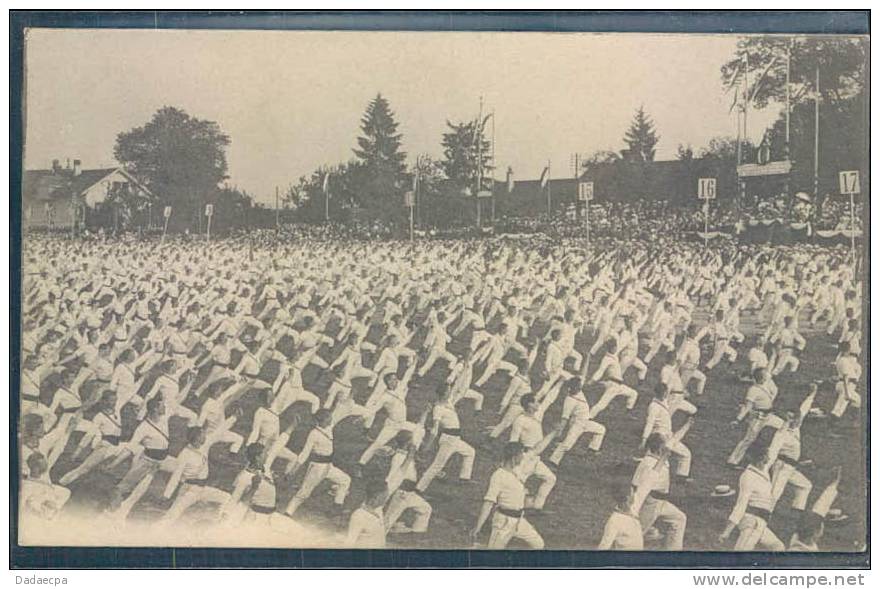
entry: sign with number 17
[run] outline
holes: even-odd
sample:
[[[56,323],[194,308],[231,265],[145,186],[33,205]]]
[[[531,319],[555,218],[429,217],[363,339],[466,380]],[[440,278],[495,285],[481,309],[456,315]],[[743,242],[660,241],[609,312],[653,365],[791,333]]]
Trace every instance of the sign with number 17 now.
[[[840,194],[844,195],[855,194],[860,194],[860,190],[859,171],[843,171],[839,172],[839,178]]]

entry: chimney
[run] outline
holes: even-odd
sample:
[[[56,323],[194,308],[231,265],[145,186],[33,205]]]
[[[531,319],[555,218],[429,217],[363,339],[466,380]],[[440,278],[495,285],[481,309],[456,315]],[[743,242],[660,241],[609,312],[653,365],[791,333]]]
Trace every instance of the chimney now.
[[[81,160],[77,159],[73,159],[73,176],[79,176],[81,173]]]
[[[52,162],[52,170],[53,174],[58,174],[61,170],[60,160],[58,159],[53,159]]]

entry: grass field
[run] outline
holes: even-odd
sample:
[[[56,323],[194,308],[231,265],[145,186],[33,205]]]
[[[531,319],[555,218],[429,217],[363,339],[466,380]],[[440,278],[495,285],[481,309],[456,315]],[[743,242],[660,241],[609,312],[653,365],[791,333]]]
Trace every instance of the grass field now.
[[[630,479],[647,408],[660,371],[659,357],[651,364],[647,380],[639,385],[632,370],[624,378],[641,392],[631,418],[619,399],[597,418],[609,429],[601,453],[593,454],[586,449],[587,437],[565,456],[557,473],[558,480],[543,512],[527,515],[544,538],[548,549],[593,549],[598,544],[606,518],[613,508],[609,487],[616,481]],[[673,500],[688,514],[685,550],[731,550],[715,542],[736,497],[709,498],[715,484],[726,483],[736,488],[739,472],[725,466],[726,457],[743,432],[730,424],[747,385],[739,379],[747,370],[745,354],[756,333],[753,316],[745,315],[742,325],[747,338],[734,365],[723,362],[709,373],[704,396],[690,398],[699,408],[697,419],[684,441],[693,451],[692,481],[685,489],[672,487]],[[425,495],[434,509],[427,534],[389,537],[389,545],[429,549],[471,548],[468,532],[474,525],[490,475],[499,462],[503,440],[491,441],[484,431],[499,421],[498,407],[509,377],[497,374],[482,388],[486,398],[482,413],[475,413],[471,401],[458,405],[464,437],[477,451],[472,483],[458,482],[458,457],[448,464],[449,479],[436,479]],[[829,481],[832,466],[843,465],[841,492],[836,504],[851,518],[839,524],[829,524],[820,548],[832,551],[853,551],[866,540],[866,449],[864,421],[840,437],[830,437],[823,420],[807,420],[802,431],[802,460],[813,459],[813,467],[803,469],[814,485],[811,502]],[[827,410],[833,401],[835,342],[820,329],[812,331],[804,319],[801,330],[808,343],[798,372],[777,377],[780,393],[777,406],[795,406],[804,397],[809,381],[824,380],[815,404]],[[303,522],[326,529],[343,531],[349,513],[361,503],[364,488],[362,480],[354,476],[352,490],[341,513],[321,486],[295,516]],[[71,510],[97,509],[106,504],[113,486],[123,474],[124,466],[113,472],[95,470],[72,485]],[[368,442],[359,424],[347,419],[336,428],[336,463],[350,474]],[[412,380],[409,398],[409,419],[414,420],[433,401],[435,385],[448,373],[441,360],[425,378]],[[219,487],[229,490],[242,462],[220,444],[210,451],[211,477]],[[160,496],[167,477],[161,473],[129,517],[144,520],[169,506]],[[795,518],[789,508],[791,490],[787,490],[771,520],[771,527],[786,544],[794,530]],[[317,367],[308,367],[304,375],[305,387],[323,397],[330,382]],[[278,506],[283,506],[299,484],[303,469],[291,480],[278,479]],[[254,394],[242,399],[247,411],[235,430],[247,434],[255,405]],[[184,423],[172,419],[172,455],[183,446]],[[76,437],[52,471],[54,481],[74,466],[68,458]],[[214,507],[196,506],[185,517],[195,524],[214,512]],[[545,431],[558,420],[561,410],[561,398],[545,414]],[[298,403],[283,416],[282,427],[297,413],[305,417],[309,409]],[[308,427],[301,424],[291,444],[294,451],[301,449]],[[355,398],[362,402],[368,393],[363,380],[355,380]],[[387,466],[378,456],[364,473],[386,472]],[[125,431],[129,436],[134,426],[131,406],[123,414]],[[587,391],[588,400],[595,403],[601,391],[597,385]],[[277,364],[263,368],[267,380],[277,375]],[[423,472],[433,455],[419,456],[419,472]],[[577,348],[585,351],[593,342],[581,340]],[[453,352],[462,349],[466,340],[453,342]],[[336,353],[324,348],[321,356],[332,359]],[[490,528],[487,524],[479,540],[485,543]],[[374,327],[370,340],[379,335]],[[381,427],[381,416],[373,428]]]

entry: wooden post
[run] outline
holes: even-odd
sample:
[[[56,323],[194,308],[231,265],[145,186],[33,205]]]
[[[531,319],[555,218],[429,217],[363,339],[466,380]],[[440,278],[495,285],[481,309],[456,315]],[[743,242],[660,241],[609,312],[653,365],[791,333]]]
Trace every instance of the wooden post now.
[[[815,75],[816,75],[815,81],[816,85],[815,110],[814,155],[814,159],[813,174],[814,178],[813,187],[814,191],[813,202],[818,204],[819,180],[819,115],[820,87],[819,68],[817,64]]]
[[[707,198],[704,202],[704,218],[705,222],[704,235],[704,243],[706,248],[708,248],[708,230],[709,222],[708,224],[709,216],[709,199]]]
[[[550,160],[548,160],[547,169],[547,198],[548,216],[552,216],[552,206],[551,185]]]
[[[856,279],[855,274],[856,261],[855,242],[855,225],[854,202],[854,194],[850,192],[850,200],[851,222],[851,252],[852,262],[853,266],[854,280]]]

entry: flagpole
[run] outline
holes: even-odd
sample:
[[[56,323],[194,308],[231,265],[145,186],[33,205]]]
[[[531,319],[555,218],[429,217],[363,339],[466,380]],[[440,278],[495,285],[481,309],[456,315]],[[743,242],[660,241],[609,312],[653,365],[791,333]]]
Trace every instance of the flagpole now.
[[[476,124],[477,142],[476,140],[477,156],[477,181],[474,195],[476,202],[476,220],[477,228],[481,230],[481,206],[479,193],[482,187],[482,123],[483,101],[483,97],[479,96],[479,112]]]
[[[496,201],[495,198],[495,180],[496,178],[495,173],[497,166],[495,159],[495,112],[494,108],[491,115],[492,119],[492,150],[491,154],[492,160],[492,184],[491,217],[492,225],[494,228],[495,222]]]
[[[816,84],[815,111],[814,153],[814,161],[813,172],[814,180],[813,184],[814,192],[814,203],[818,202],[819,178],[819,130],[820,74],[819,65],[817,64],[815,72],[816,76],[815,80]]]
[[[279,208],[279,189],[276,184],[275,191],[275,201],[276,233],[280,230]]]
[[[745,54],[745,60],[746,66],[744,74],[744,83],[745,89],[743,113],[743,137],[744,141],[748,141],[747,120],[748,112],[748,108],[750,100],[748,79],[749,69],[748,51]]]
[[[325,208],[325,223],[329,223],[330,219],[329,212],[329,183],[328,176],[325,176],[324,183]]]
[[[418,155],[416,163],[416,173],[418,179],[414,188],[415,224],[421,226],[421,217],[420,194],[419,196],[421,181],[420,175],[422,170],[422,164],[423,160],[422,155]]]
[[[550,182],[551,180],[550,161],[548,158],[547,169],[547,196],[548,216],[552,216],[552,207],[551,186]]]
[[[785,123],[785,159],[788,160],[790,156],[790,123],[791,101],[790,81],[791,65],[791,55],[794,38],[792,37],[787,45],[786,62],[786,100]]]

